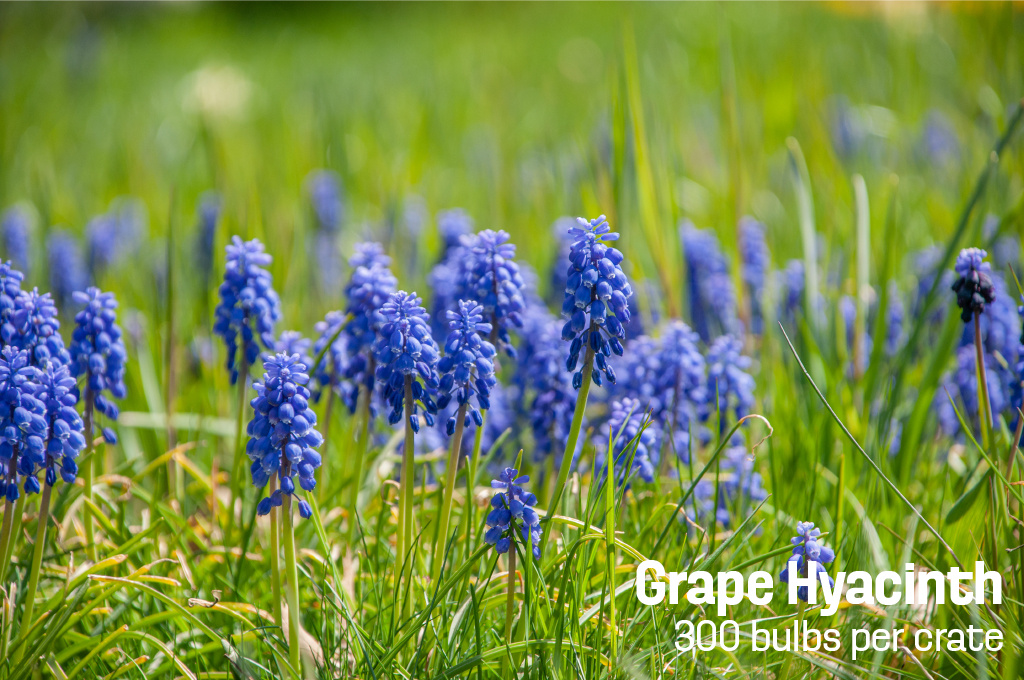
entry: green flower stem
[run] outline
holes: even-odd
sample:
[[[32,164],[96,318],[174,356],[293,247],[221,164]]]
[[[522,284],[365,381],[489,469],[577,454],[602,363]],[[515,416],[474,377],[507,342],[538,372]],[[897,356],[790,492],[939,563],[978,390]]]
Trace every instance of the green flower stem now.
[[[231,492],[231,501],[229,507],[228,529],[225,536],[230,536],[234,526],[234,516],[236,503],[241,494],[241,476],[240,467],[243,449],[243,430],[245,406],[246,386],[249,369],[243,346],[239,376],[235,448],[232,465],[230,482]]]
[[[320,471],[320,477],[317,486],[322,494],[326,493],[329,465],[325,462],[330,459],[330,438],[332,419],[333,404],[335,400],[333,385],[329,384],[327,389],[323,428],[324,448],[324,462],[319,469]]]
[[[279,560],[280,556],[279,512],[279,508],[272,506],[270,512],[270,533],[271,573],[273,608],[273,613],[276,625],[283,626],[282,613],[282,597],[280,567]],[[269,495],[273,496],[277,488],[277,476],[272,474],[269,485]]]
[[[37,590],[42,557],[44,551],[49,513],[49,509],[52,487],[44,482],[41,496],[37,531],[30,572],[30,578],[27,592],[24,600],[25,606],[20,631],[28,631],[33,620],[34,608],[34,602]],[[20,646],[14,656],[14,662],[17,663],[21,660],[25,646]]]
[[[4,513],[2,527],[0,530],[0,584],[3,584],[9,560],[5,559],[8,549],[12,532],[12,522],[13,516],[18,509],[17,502],[13,503],[7,498],[4,504]]]
[[[359,385],[357,402],[358,424],[359,429],[356,444],[356,455],[351,490],[349,526],[349,542],[353,543],[354,530],[357,523],[356,518],[359,494],[362,486],[364,462],[368,448],[372,392],[365,383]],[[375,370],[375,359],[371,354],[367,360],[367,374],[372,375]]]
[[[987,450],[989,443],[989,433],[993,426],[987,383],[987,379],[981,335],[979,314],[974,313],[974,339],[976,359],[976,371],[979,390],[979,421],[981,422],[982,440]]]
[[[452,502],[459,462],[461,445],[468,402],[460,404],[456,417],[455,431],[450,443],[450,449],[445,482],[444,493],[439,511],[437,535],[435,541],[432,563],[432,581],[437,584],[440,580],[449,526]]]
[[[408,561],[408,575],[411,583],[414,560],[411,554],[413,534],[414,481],[414,431],[412,427],[413,409],[414,403],[412,393],[412,375],[406,375],[404,385],[405,437],[401,473],[401,502],[399,508],[399,543],[398,564],[400,569]],[[412,599],[411,595],[404,598],[404,613],[407,618],[412,615]]]
[[[301,674],[301,664],[299,642],[300,613],[298,579],[293,522],[293,503],[291,494],[286,494],[282,508],[284,516],[284,529],[283,533],[285,553],[286,571],[286,596],[288,600],[288,611],[289,621],[288,634],[289,656],[290,663],[297,673]]]
[[[592,374],[595,352],[588,344],[583,366],[583,381],[578,393],[574,414],[565,449],[561,462],[553,498],[547,510],[547,514],[549,518],[557,513],[559,504],[566,484],[574,453],[578,442],[592,378]],[[541,540],[541,550],[543,552],[551,530],[545,532]]]
[[[610,594],[608,615],[610,628],[609,657],[612,671],[614,671],[616,658],[617,636],[615,602],[615,582],[614,578],[616,557],[615,540],[615,480],[613,459],[610,455],[606,467],[605,501],[606,505],[605,535],[606,547],[606,560],[608,584],[608,589]]]
[[[84,425],[84,436],[86,441],[85,462],[83,471],[84,497],[90,501],[94,501],[93,487],[95,464],[95,450],[93,438],[94,420],[94,396],[87,384],[85,392],[85,404],[83,417]],[[85,526],[86,544],[87,553],[90,559],[94,564],[98,561],[91,507],[87,502],[83,507],[83,522]]]
[[[515,531],[512,532],[512,542],[508,551],[508,566],[507,589],[504,638],[506,645],[511,645],[512,641],[513,627],[513,621],[515,610],[516,568],[516,542]],[[502,657],[503,677],[509,677],[507,670],[508,660],[507,654]]]
[[[790,674],[791,669],[796,652],[793,652],[788,655],[781,671],[777,676],[777,680],[787,680]],[[800,601],[798,608],[797,631],[797,636],[793,644],[793,648],[796,649],[797,643],[800,639],[800,634],[805,612],[806,604],[804,601]]]
[[[469,460],[467,474],[467,517],[468,521],[467,530],[467,546],[472,546],[475,523],[475,492],[478,466],[481,453],[483,431],[486,427],[487,411],[481,411],[482,423],[475,431],[473,451]]]

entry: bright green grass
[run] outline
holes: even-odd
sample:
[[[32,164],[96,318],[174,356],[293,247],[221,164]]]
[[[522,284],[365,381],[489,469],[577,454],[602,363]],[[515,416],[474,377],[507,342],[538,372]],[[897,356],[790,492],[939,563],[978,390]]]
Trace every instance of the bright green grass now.
[[[807,164],[829,302],[855,289],[853,173],[864,175],[870,204],[871,282],[879,293],[894,278],[905,293],[915,286],[907,254],[932,243],[976,244],[985,213],[1002,216],[1002,230],[1020,234],[1024,145],[1012,139],[996,165],[986,165],[1021,96],[1023,19],[1010,5],[857,7],[802,5],[386,5],[0,6],[0,205],[29,201],[37,209],[36,259],[27,283],[47,288],[42,242],[51,224],[77,231],[119,195],[138,195],[149,207],[150,240],[137,256],[98,282],[118,295],[131,358],[119,446],[104,452],[98,491],[101,563],[84,572],[81,488],[58,487],[36,612],[49,615],[28,632],[19,627],[32,546],[22,533],[9,574],[18,586],[0,638],[0,677],[289,677],[286,635],[272,623],[267,522],[260,520],[249,541],[225,510],[238,400],[217,355],[212,366],[191,360],[187,343],[205,335],[215,292],[200,290],[191,263],[195,203],[200,192],[216,187],[226,198],[216,251],[235,233],[265,241],[288,327],[311,334],[313,323],[343,304],[339,290],[321,291],[305,243],[312,224],[301,182],[314,167],[335,168],[344,177],[348,209],[341,250],[369,236],[385,242],[402,286],[422,292],[438,246],[430,215],[455,205],[469,210],[480,227],[507,229],[545,287],[554,252],[550,224],[562,214],[608,215],[622,239],[644,312],[685,314],[682,258],[675,227],[681,217],[717,230],[726,251],[735,254],[735,217],[749,212],[766,222],[775,267],[803,255],[787,138],[797,139]],[[380,480],[397,461],[393,442],[375,451],[357,522],[347,512],[355,422],[335,407],[315,519],[297,523],[303,625],[320,654],[316,677],[402,678],[463,677],[608,677],[767,678],[787,667],[790,677],[1017,678],[1024,593],[1018,517],[1022,503],[1003,501],[1007,479],[949,511],[988,464],[970,442],[961,453],[970,476],[945,463],[949,449],[927,411],[950,353],[939,330],[923,329],[914,347],[892,361],[876,354],[864,379],[848,380],[834,310],[813,330],[804,325],[792,340],[809,372],[854,438],[967,566],[995,554],[1010,583],[1000,609],[937,608],[931,626],[999,625],[1011,642],[998,659],[955,653],[923,656],[922,667],[886,653],[853,664],[847,649],[835,658],[712,652],[675,658],[674,619],[705,616],[690,606],[640,608],[627,584],[640,557],[655,557],[671,568],[780,570],[796,520],[811,520],[827,531],[845,570],[897,568],[909,560],[946,570],[954,560],[851,442],[814,393],[778,328],[769,323],[756,352],[759,408],[774,432],[754,453],[771,498],[741,525],[750,508],[735,508],[731,529],[686,530],[669,516],[704,465],[713,479],[715,442],[696,452],[693,470],[627,491],[613,514],[589,477],[573,482],[543,560],[524,569],[511,646],[504,645],[508,606],[504,561],[478,548],[482,526],[467,526],[462,476],[451,523],[458,531],[441,586],[427,582],[439,488],[418,489],[412,591],[396,592],[394,489]],[[830,115],[841,93],[875,130],[862,154],[843,158],[832,146]],[[935,166],[920,152],[923,123],[933,108],[950,118],[960,140],[960,162]],[[167,496],[165,414],[171,370],[177,442],[189,442],[181,503]],[[819,627],[882,627],[920,616],[903,610],[851,607]],[[779,586],[771,610],[742,603],[731,618],[784,626],[797,615]],[[872,401],[904,423],[903,450],[886,456],[888,418],[872,415]],[[409,237],[402,215],[419,199],[429,220],[423,234]],[[514,430],[492,460],[510,463],[530,439]],[[1011,434],[1001,428],[986,453],[1005,463]],[[239,521],[248,527],[257,493],[248,486]],[[168,242],[172,249],[173,297],[164,295]],[[750,424],[751,442],[769,433],[761,423]],[[36,536],[32,504],[22,527]],[[938,290],[935,304],[952,305],[951,294]],[[604,529],[614,517],[615,543]],[[400,614],[411,596],[413,617]]]

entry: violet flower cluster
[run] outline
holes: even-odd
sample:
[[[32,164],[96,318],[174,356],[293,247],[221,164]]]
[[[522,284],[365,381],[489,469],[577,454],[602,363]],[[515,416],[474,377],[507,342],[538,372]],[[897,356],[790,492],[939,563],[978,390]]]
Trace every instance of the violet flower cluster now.
[[[615,383],[615,374],[607,360],[613,353],[620,356],[624,352],[620,341],[625,339],[624,323],[631,317],[627,302],[633,291],[621,267],[624,255],[608,243],[618,240],[619,235],[611,231],[604,215],[588,221],[581,217],[568,233],[575,239],[570,250],[571,267],[568,271],[562,313],[570,319],[562,328],[562,339],[571,342],[569,356],[566,362],[566,370],[573,373],[573,388],[579,390],[583,381],[583,368],[576,370],[580,353],[585,347],[594,352],[594,367],[591,371],[591,377],[598,386],[602,384],[601,371],[611,383]]]
[[[497,553],[503,554],[509,551],[516,534],[520,536],[524,547],[531,546],[534,559],[540,560],[540,542],[542,535],[539,517],[534,508],[537,500],[534,494],[523,489],[523,485],[529,482],[529,476],[518,476],[518,469],[506,467],[500,474],[498,479],[492,480],[491,487],[498,490],[492,498],[490,504],[492,508],[486,520],[487,530],[483,537],[487,544],[495,546]]]
[[[259,356],[258,338],[265,348],[274,346],[274,327],[281,317],[279,297],[273,288],[271,274],[263,268],[271,263],[272,257],[264,251],[264,246],[256,238],[245,243],[237,234],[226,248],[227,256],[224,279],[219,289],[220,302],[216,309],[213,331],[223,339],[227,348],[226,366],[231,376],[231,384],[235,384],[239,375],[237,352],[242,349],[244,366],[251,367]]]
[[[265,373],[262,383],[253,384],[257,396],[250,401],[254,414],[248,425],[247,434],[250,438],[245,451],[252,462],[250,470],[253,485],[259,488],[265,487],[273,475],[277,475],[279,483],[274,493],[260,501],[257,507],[257,515],[267,515],[272,507],[282,506],[284,494],[291,495],[295,492],[294,477],[298,476],[301,489],[312,491],[316,485],[314,472],[321,464],[321,456],[316,450],[324,441],[316,428],[316,414],[308,405],[309,391],[305,386],[309,380],[306,365],[302,363],[298,354],[288,355],[279,353],[264,362]],[[311,508],[305,500],[299,500],[299,514],[305,519],[311,516]]]
[[[483,307],[474,301],[459,301],[458,311],[448,311],[450,332],[445,343],[445,356],[438,361],[437,369],[440,374],[440,396],[437,401],[437,409],[445,409],[454,397],[459,407],[467,406],[464,427],[468,427],[471,420],[479,427],[483,425],[483,418],[480,411],[490,409],[490,393],[496,382],[493,361],[496,351],[493,345],[480,337],[492,333],[492,324],[483,321]],[[457,423],[454,414],[446,423],[446,433],[451,437],[455,432]],[[475,397],[476,405],[471,401]]]
[[[28,494],[39,491],[38,481],[32,474],[37,464],[45,462],[45,439],[47,428],[44,402],[37,398],[39,371],[30,365],[28,352],[6,345],[0,354],[0,474],[0,490],[11,504],[20,497],[19,484],[20,476],[26,476],[25,489]]]
[[[426,311],[420,305],[421,300],[416,294],[399,291],[391,295],[380,311],[386,321],[380,328],[378,338],[373,347],[374,357],[377,364],[375,377],[383,387],[383,398],[391,408],[388,420],[393,425],[401,421],[406,406],[404,389],[406,378],[411,378],[411,406],[410,422],[414,433],[419,431],[417,412],[419,404],[425,411],[424,417],[428,426],[432,426],[438,408],[430,393],[439,387],[437,368],[439,357],[438,349],[431,335]]]
[[[122,338],[121,330],[116,322],[117,301],[112,293],[102,293],[98,288],[90,287],[84,292],[76,292],[73,297],[76,303],[85,307],[75,315],[76,326],[72,334],[70,373],[75,377],[84,375],[86,379],[86,398],[91,399],[96,409],[111,420],[117,420],[118,408],[107,396],[122,400],[127,395],[124,380],[127,354]],[[103,434],[108,443],[116,443],[116,437],[110,428],[103,428]]]
[[[790,562],[796,562],[797,569],[801,577],[805,577],[809,575],[817,581],[819,573],[826,573],[830,587],[834,587],[834,582],[831,576],[827,576],[825,565],[833,562],[835,558],[834,551],[819,541],[821,531],[815,527],[814,522],[797,522],[797,536],[792,538],[791,542],[794,546],[791,556],[780,574],[780,582],[789,583],[789,571],[788,566]],[[798,598],[806,602],[808,599],[808,588],[802,585],[797,591]]]

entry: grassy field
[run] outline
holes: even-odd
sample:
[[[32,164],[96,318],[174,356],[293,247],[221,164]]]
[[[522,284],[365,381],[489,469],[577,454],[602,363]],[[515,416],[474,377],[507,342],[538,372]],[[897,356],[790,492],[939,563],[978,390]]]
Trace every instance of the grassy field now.
[[[0,679],[63,678],[1019,678],[1024,672],[1024,525],[1018,421],[1024,366],[1018,305],[1024,231],[1024,143],[1020,140],[1024,16],[1014,4],[182,4],[0,6],[0,253],[24,274],[23,290],[52,291],[68,346],[79,308],[69,294],[90,284],[115,294],[127,353],[126,391],[117,420],[97,417],[118,442],[88,444],[75,483],[57,480],[41,534],[40,495],[23,493],[3,511],[11,559],[1,554]],[[378,395],[376,418],[365,417],[370,399],[351,380],[312,403],[324,441],[315,491],[296,490],[313,516],[256,516],[259,499],[241,454],[263,365],[234,385],[213,319],[232,235],[263,242],[281,309],[272,336],[291,329],[322,344],[306,351],[333,367],[319,323],[331,311],[347,312],[357,242],[381,242],[400,290],[419,292],[431,313],[446,302],[436,266],[458,266],[443,233],[452,208],[463,208],[476,230],[506,230],[525,279],[525,324],[509,328],[518,358],[500,352],[487,422],[467,435],[452,469],[444,415],[410,439]],[[633,582],[639,562],[655,558],[671,570],[783,571],[799,521],[815,522],[836,556],[828,571],[970,568],[979,559],[1003,574],[1003,604],[844,605],[835,616],[787,602],[781,582],[770,606],[742,600],[721,616],[713,605],[640,605]],[[619,380],[572,390],[568,342],[548,342],[565,293],[566,216],[608,217],[633,294],[623,356],[608,359]],[[676,651],[676,621],[728,620],[782,631],[798,620],[842,632],[836,652],[750,651],[748,625],[738,650]],[[485,540],[492,479],[512,465],[530,476],[544,537],[539,561],[526,543],[501,556]],[[971,626],[1003,631],[1003,651],[890,651],[852,657],[852,630],[896,627],[906,632]],[[972,245],[987,249],[998,296],[975,325],[962,322],[951,285],[957,252]],[[664,403],[664,357],[677,319],[700,331],[698,383]],[[338,218],[327,225],[311,188],[320,168],[339,182]],[[562,403],[537,405],[543,366]],[[215,196],[219,212],[204,225],[201,208]],[[757,221],[765,250],[741,226]],[[610,439],[619,464],[607,485]],[[988,373],[976,376],[976,343]],[[628,463],[649,456],[654,473]],[[104,233],[98,215],[120,226]]]

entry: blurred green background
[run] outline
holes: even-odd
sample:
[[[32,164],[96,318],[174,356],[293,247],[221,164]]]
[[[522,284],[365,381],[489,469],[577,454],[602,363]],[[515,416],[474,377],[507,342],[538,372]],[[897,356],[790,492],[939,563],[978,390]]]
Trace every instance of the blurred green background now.
[[[284,303],[284,327],[304,330],[341,302],[341,290],[313,285],[307,236],[314,226],[303,181],[315,167],[336,169],[344,182],[346,210],[340,253],[364,237],[385,241],[403,287],[422,291],[438,243],[431,224],[439,209],[464,207],[481,227],[507,229],[519,247],[519,257],[537,268],[542,291],[556,249],[550,226],[558,216],[606,213],[623,236],[632,270],[645,312],[682,308],[682,259],[676,227],[682,217],[717,230],[727,251],[734,252],[736,217],[749,213],[766,222],[775,266],[801,255],[786,140],[797,138],[807,159],[831,280],[849,281],[854,209],[850,175],[863,173],[872,199],[874,262],[880,262],[889,177],[899,174],[901,211],[895,258],[947,236],[965,195],[1022,88],[1021,13],[1011,5],[839,4],[425,4],[182,4],[150,5],[5,5],[0,8],[0,205],[30,202],[35,210],[34,259],[28,281],[46,287],[44,239],[53,224],[78,232],[117,197],[136,196],[148,206],[148,244],[98,281],[151,320],[162,316],[168,226],[174,226],[183,327],[191,328],[206,310],[189,284],[195,209],[201,192],[214,188],[225,197],[216,253],[233,233],[262,238],[275,258],[272,270]],[[1021,190],[1019,146],[977,214],[1010,212]]]

